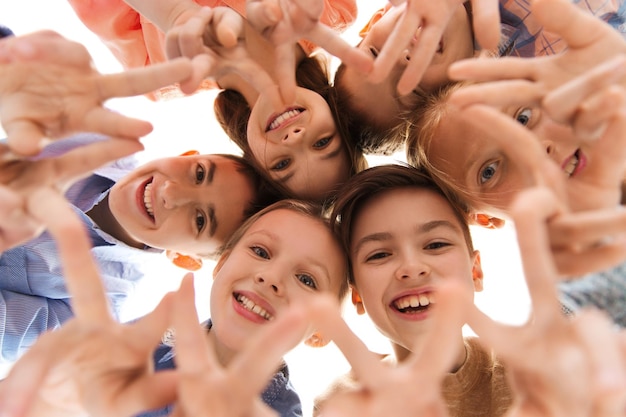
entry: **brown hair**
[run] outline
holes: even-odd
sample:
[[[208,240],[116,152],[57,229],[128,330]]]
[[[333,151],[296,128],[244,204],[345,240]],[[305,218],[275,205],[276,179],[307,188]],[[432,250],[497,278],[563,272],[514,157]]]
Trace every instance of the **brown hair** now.
[[[350,133],[346,125],[345,114],[341,109],[336,89],[329,83],[329,72],[326,64],[319,56],[306,56],[298,65],[296,71],[296,81],[299,86],[316,92],[322,96],[329,106],[339,135],[350,159],[350,176],[367,168],[367,162],[362,152],[353,146],[351,146]],[[272,181],[267,173],[253,156],[247,143],[247,127],[251,110],[243,96],[235,90],[223,90],[217,96],[214,103],[214,109],[217,120],[231,140],[243,151],[243,157],[263,175],[268,181]],[[280,189],[282,193],[290,197],[296,197],[283,186],[277,183],[276,187]]]
[[[284,198],[279,189],[276,188],[273,183],[269,182],[262,176],[243,158],[239,156],[231,154],[213,154],[216,156],[222,157],[234,161],[238,166],[237,171],[241,173],[247,178],[251,185],[254,194],[252,199],[244,208],[244,219],[251,217],[260,210]],[[212,259],[217,259],[223,252],[227,243],[219,247],[213,252],[201,255],[202,257],[206,257]]]
[[[334,85],[339,96],[339,105],[344,111],[345,124],[353,145],[366,154],[370,154],[389,155],[401,149],[404,144],[408,134],[408,124],[407,119],[411,112],[412,108],[399,113],[396,120],[388,126],[383,126],[375,124],[372,118],[368,117],[353,104],[354,101],[353,96],[347,89],[342,81],[345,74],[345,64],[340,64],[335,74],[334,81]],[[415,107],[419,106],[419,97],[415,96],[417,101]]]
[[[276,202],[259,211],[245,221],[231,236],[227,243],[224,245],[222,254],[218,263],[224,262],[228,257],[230,252],[239,242],[254,223],[267,213],[277,210],[283,209],[290,210],[303,215],[321,223],[328,228],[329,232],[337,242],[339,247],[343,248],[337,235],[331,227],[328,219],[321,205],[300,200],[290,199],[285,199]],[[339,293],[339,300],[343,300],[348,290],[348,281],[347,277],[343,277]],[[344,258],[347,266],[348,260],[345,252],[340,253]]]
[[[351,238],[354,221],[362,210],[374,196],[387,191],[402,188],[414,188],[431,190],[447,200],[462,228],[469,252],[473,253],[473,245],[469,229],[469,212],[466,204],[452,190],[439,186],[426,171],[399,164],[383,165],[370,168],[356,175],[348,181],[340,192],[334,205],[330,218],[331,225],[338,234],[345,251],[350,255]],[[353,283],[352,268],[349,255],[348,255],[350,279]]]

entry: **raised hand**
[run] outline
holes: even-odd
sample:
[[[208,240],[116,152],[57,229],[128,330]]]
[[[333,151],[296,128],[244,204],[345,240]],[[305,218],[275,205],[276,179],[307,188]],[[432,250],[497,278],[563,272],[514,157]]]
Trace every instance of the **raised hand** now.
[[[447,0],[434,2],[420,1],[400,1],[391,2],[406,8],[376,59],[373,70],[370,77],[373,82],[379,82],[387,76],[398,59],[403,56],[407,50],[411,58],[398,83],[397,90],[400,95],[406,95],[416,88],[436,51],[444,31],[455,9],[464,2],[457,0]],[[472,0],[473,20],[473,29],[477,40],[485,49],[496,49],[499,39],[500,21],[498,3],[493,0]]]
[[[619,206],[620,178],[614,173],[623,171],[623,160],[620,155],[624,151],[616,147],[609,156],[604,152],[594,157],[606,158],[597,169],[567,179],[560,167],[548,157],[539,139],[531,132],[509,117],[487,106],[473,105],[462,111],[465,120],[482,129],[484,134],[497,144],[512,164],[508,169],[517,171],[522,188],[514,191],[520,192],[524,189],[539,186],[549,188],[559,199],[559,209],[554,212],[549,225],[552,252],[560,274],[564,276],[577,276],[611,267],[623,261],[626,254],[623,243],[625,230],[626,212]],[[618,114],[606,129],[602,137],[591,143],[599,147],[612,143],[616,146],[622,146],[624,116]],[[508,132],[504,136],[495,132]]]
[[[0,193],[7,197],[0,199],[0,212],[5,213],[0,218],[0,251],[16,246],[36,236],[43,231],[45,224],[29,209],[42,203],[34,198],[38,191],[46,190],[63,200],[63,193],[72,183],[104,164],[129,155],[143,149],[143,145],[139,141],[124,139],[106,139],[83,145],[60,156],[48,158],[32,159],[18,157],[9,149],[8,145],[0,143]]]
[[[511,88],[518,90],[525,90],[527,96],[539,96],[586,72],[597,65],[626,52],[626,42],[619,33],[606,23],[594,16],[585,12],[568,0],[538,0],[531,3],[533,16],[543,25],[544,30],[560,35],[569,48],[561,54],[544,57],[528,58],[509,57],[497,59],[470,59],[453,64],[449,70],[449,76],[456,80],[469,80],[481,82],[498,81],[502,89]],[[459,96],[455,102],[459,105],[468,105],[474,102],[484,102],[479,96],[466,94],[462,100]],[[623,76],[623,69],[617,69],[622,75],[621,83],[626,86],[626,80]],[[483,86],[489,91],[489,83]]]
[[[65,39],[49,30],[20,37],[5,38],[0,41],[0,121],[8,136],[8,144],[12,152],[23,155],[36,155],[48,140],[61,138],[76,132],[95,132],[116,137],[136,139],[149,133],[153,129],[150,123],[124,116],[102,106],[108,98],[139,95],[188,78],[192,70],[189,60],[180,60],[116,74],[102,75],[93,68],[88,52],[82,45]]]
[[[197,324],[194,302],[193,281],[187,277],[183,282],[174,304],[173,323],[175,330],[177,371],[179,376],[177,401],[172,416],[178,417],[191,416],[239,417],[250,416],[273,416],[277,414],[261,401],[260,395],[279,366],[282,356],[302,340],[308,324],[308,318],[304,310],[296,306],[289,314],[285,314],[265,326],[227,366],[221,365],[213,348],[206,338],[206,330]]]
[[[210,77],[216,80],[223,76],[233,73],[245,79],[258,93],[267,94],[278,109],[284,103],[275,82],[271,77],[254,58],[254,53],[273,53],[270,45],[263,40],[261,36],[252,29],[243,17],[233,10],[227,7],[218,7],[212,8],[204,7],[190,17],[186,17],[183,23],[172,27],[168,32],[166,38],[166,53],[169,59],[183,56],[191,58],[194,69],[192,77],[180,84],[181,90],[187,93],[193,92],[204,78]],[[295,66],[290,68],[295,72]]]
[[[175,374],[171,372],[152,373],[152,354],[168,324],[171,304],[169,296],[149,315],[133,324],[121,325],[110,315],[106,297],[98,271],[90,252],[91,246],[82,224],[64,200],[48,188],[34,191],[28,209],[39,222],[45,223],[56,240],[63,265],[68,289],[72,297],[72,308],[76,316],[58,330],[44,334],[35,344],[13,367],[10,373],[0,386],[0,414],[19,417],[90,415],[95,416],[132,415],[144,410],[160,407],[173,401],[175,396]],[[44,208],[40,201],[47,201]]]
[[[509,326],[494,322],[475,307],[468,316],[468,323],[484,343],[494,349],[499,358],[506,364],[507,374],[514,392],[514,404],[510,415],[537,416],[551,415],[570,416],[622,416],[626,405],[626,363],[620,337],[613,329],[609,319],[595,311],[582,312],[580,316],[573,319],[566,318],[561,312],[557,297],[557,272],[551,256],[546,223],[559,209],[559,202],[548,188],[537,187],[521,192],[511,209],[516,228],[524,271],[532,303],[531,319],[522,327]]]
[[[339,58],[344,64],[351,66],[364,73],[370,72],[372,65],[372,60],[367,54],[351,46],[341,38],[339,34],[319,21],[325,4],[323,0],[247,0],[246,17],[250,24],[267,38],[276,48],[276,64],[275,77],[278,83],[284,102],[290,104],[295,98],[296,83],[295,78],[296,56],[294,47],[300,39],[306,39],[321,47],[331,54]]]
[[[433,313],[433,321],[428,340],[421,351],[412,353],[405,361],[393,366],[382,363],[379,356],[369,351],[362,341],[357,338],[340,317],[338,307],[329,303],[323,308],[319,308],[315,323],[325,335],[331,338],[352,366],[352,372],[356,380],[356,389],[345,390],[327,398],[321,405],[320,416],[378,416],[383,415],[406,416],[426,415],[435,416],[447,416],[447,409],[441,393],[441,384],[443,379],[453,366],[459,334],[464,320],[464,310],[458,306],[467,304],[466,300],[460,301],[462,291],[450,284],[444,284],[436,289],[437,303]]]

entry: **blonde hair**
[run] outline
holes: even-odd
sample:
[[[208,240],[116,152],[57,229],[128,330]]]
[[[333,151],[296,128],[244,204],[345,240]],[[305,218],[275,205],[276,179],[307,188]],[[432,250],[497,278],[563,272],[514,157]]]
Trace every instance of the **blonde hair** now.
[[[452,110],[448,107],[448,100],[452,93],[469,84],[468,82],[456,82],[447,85],[430,94],[424,95],[424,105],[416,110],[411,117],[411,124],[406,143],[406,154],[407,162],[414,167],[427,171],[438,185],[445,189],[449,189],[467,201],[471,201],[471,195],[466,188],[461,186],[444,171],[434,166],[428,156],[431,143],[435,140],[438,129]]]

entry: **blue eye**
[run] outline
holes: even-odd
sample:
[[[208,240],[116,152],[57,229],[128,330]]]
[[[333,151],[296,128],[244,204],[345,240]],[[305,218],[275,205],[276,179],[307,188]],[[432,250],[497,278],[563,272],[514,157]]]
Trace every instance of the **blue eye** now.
[[[491,180],[494,176],[496,174],[499,163],[500,162],[492,162],[483,168],[479,173],[479,184],[483,184]]]
[[[289,165],[291,161],[289,160],[291,159],[285,159],[280,161],[272,167],[271,166],[271,170],[276,171],[280,171],[286,169]]]
[[[300,282],[301,282],[305,285],[310,287],[314,289],[318,289],[314,279],[310,275],[306,274],[296,274],[296,276]]]
[[[203,182],[205,177],[206,170],[205,169],[202,165],[198,164],[196,168],[196,172],[195,173],[196,177],[196,181],[198,184]]]
[[[200,232],[202,231],[206,223],[206,220],[204,214],[200,212],[196,212],[196,216],[195,220],[197,231]]]
[[[257,246],[252,246],[251,249],[258,257],[265,259],[270,259],[270,257],[267,251],[261,247]]]
[[[522,108],[516,115],[515,117],[517,122],[523,125],[523,126],[527,126],[529,123],[531,119],[532,114],[532,110],[529,108]]]
[[[318,141],[313,144],[313,148],[320,149],[325,147],[332,141],[332,137],[327,137],[329,138],[324,138]]]

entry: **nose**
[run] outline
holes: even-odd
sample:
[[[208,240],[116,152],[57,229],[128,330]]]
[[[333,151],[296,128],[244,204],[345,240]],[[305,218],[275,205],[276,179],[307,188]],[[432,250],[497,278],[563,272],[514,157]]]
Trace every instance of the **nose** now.
[[[551,141],[545,140],[543,142],[542,140],[542,145],[545,149],[547,154],[551,156],[552,155],[554,154],[555,150],[554,144]]]
[[[193,190],[190,190],[189,187],[183,185],[169,180],[166,180],[163,184],[161,191],[161,199],[165,208],[168,209],[173,209],[187,204],[191,202],[193,197]]]
[[[266,272],[258,274],[255,278],[255,283],[259,285],[267,288],[274,294],[278,296],[282,296],[284,292],[283,287],[281,283],[281,279],[275,274],[266,271]]]
[[[427,264],[414,255],[405,255],[400,259],[400,264],[396,270],[396,279],[403,280],[413,278],[423,278],[427,277],[430,273],[430,269]]]
[[[301,142],[301,141],[304,136],[306,132],[305,128],[301,127],[302,126],[299,126],[295,127],[289,128],[283,138],[283,142],[294,143]]]

